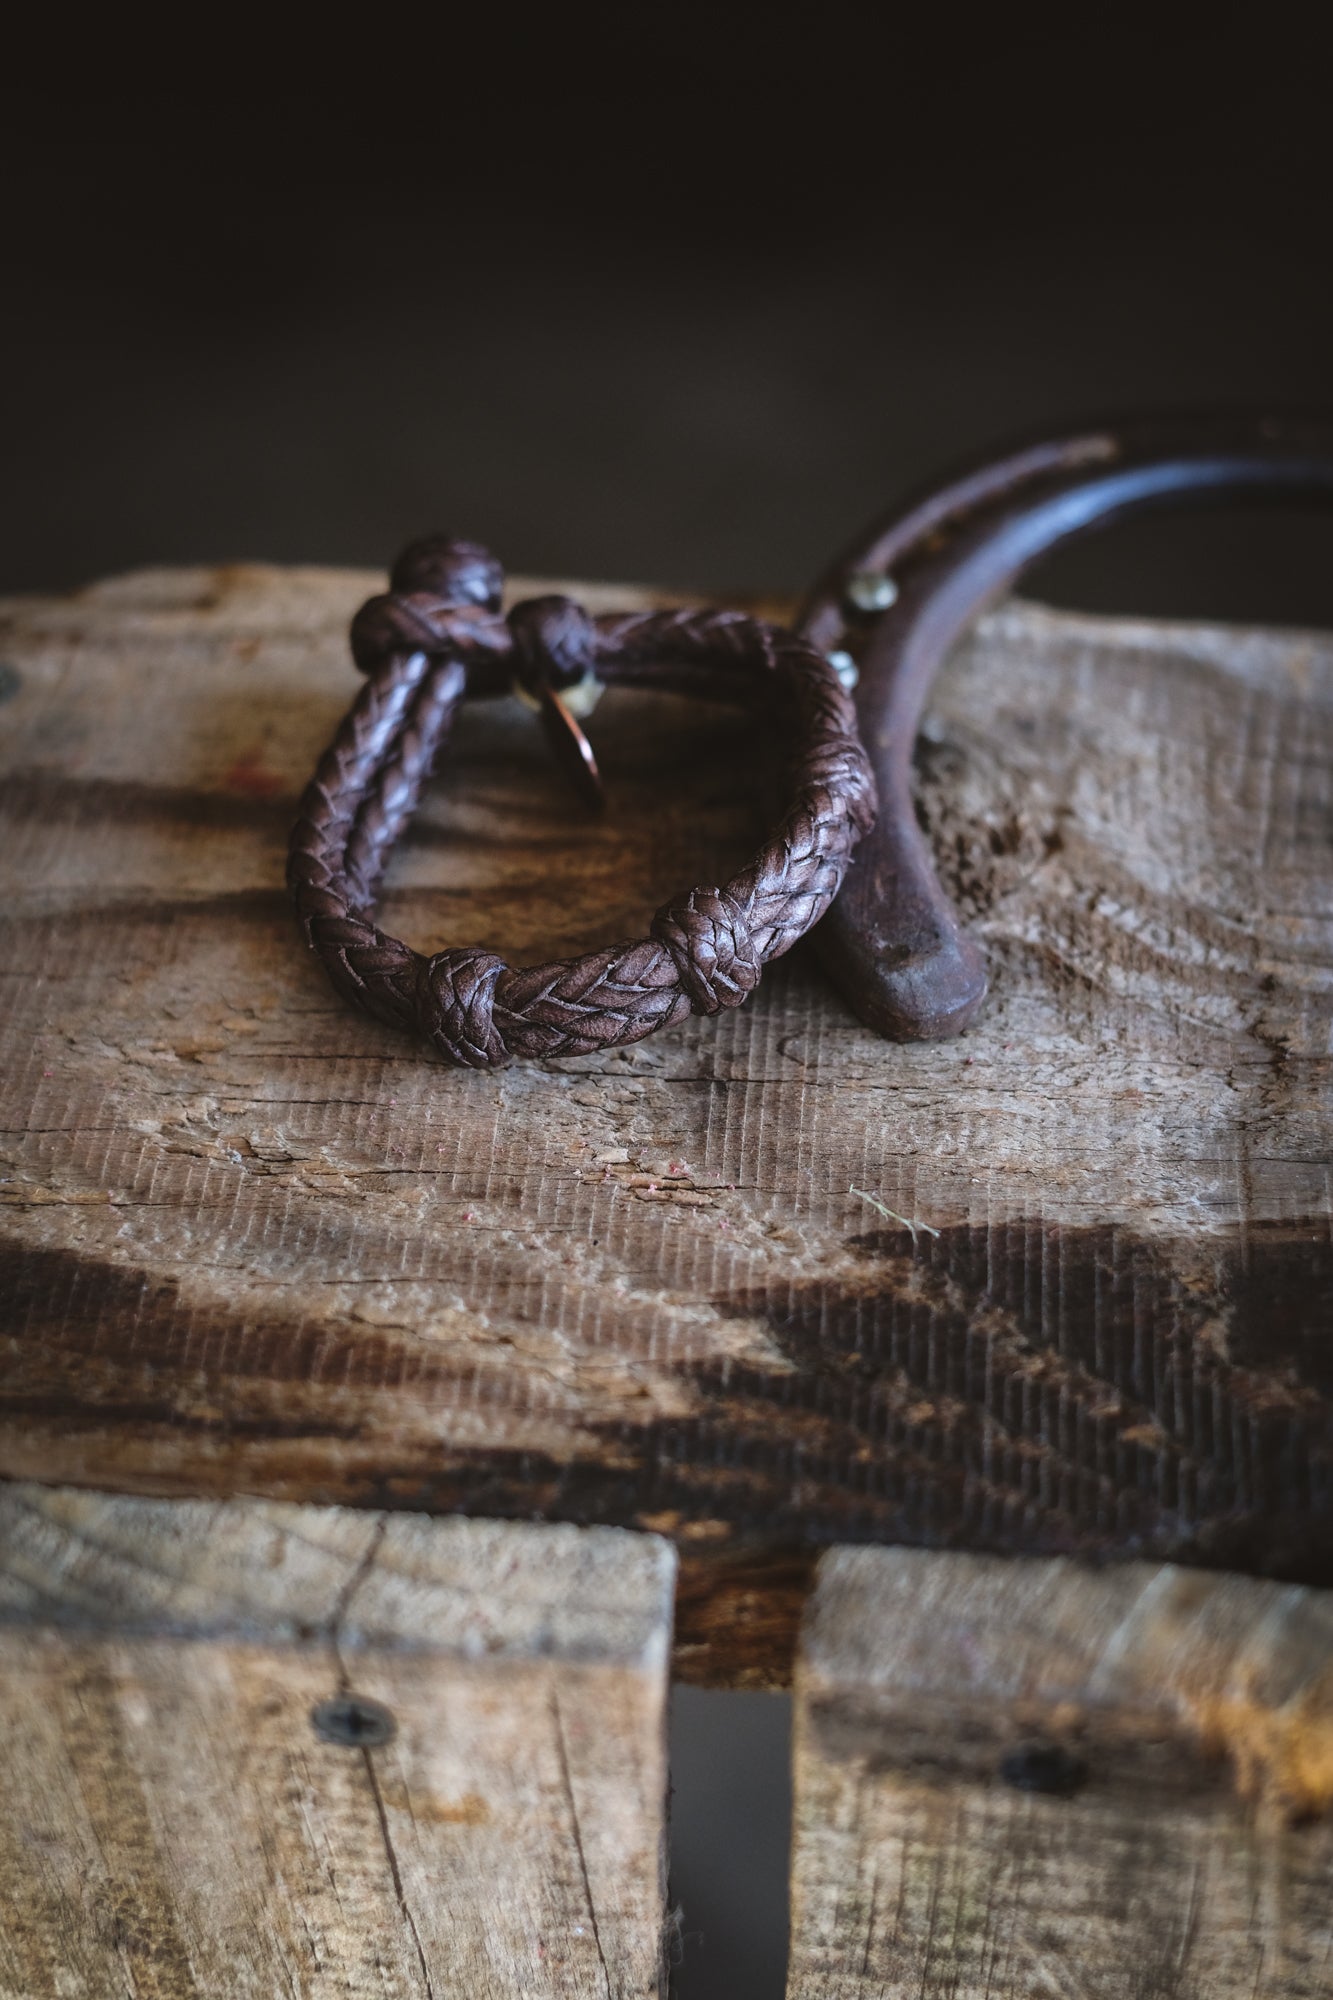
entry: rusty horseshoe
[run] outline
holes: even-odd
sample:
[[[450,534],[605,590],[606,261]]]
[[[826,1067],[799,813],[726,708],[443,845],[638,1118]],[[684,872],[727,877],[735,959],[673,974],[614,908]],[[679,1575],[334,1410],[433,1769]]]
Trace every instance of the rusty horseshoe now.
[[[900,1041],[956,1035],[975,1018],[988,986],[982,952],[964,929],[937,877],[911,802],[911,753],[936,668],[965,628],[1038,560],[1064,541],[1125,517],[1172,505],[1255,501],[1333,505],[1333,420],[1247,416],[1170,416],[1091,425],[972,468],[910,502],[873,526],[820,580],[802,610],[798,630],[830,655],[849,682],[855,668],[857,714],[879,787],[881,813],[816,940],[825,964],[857,1014],[880,1033]]]

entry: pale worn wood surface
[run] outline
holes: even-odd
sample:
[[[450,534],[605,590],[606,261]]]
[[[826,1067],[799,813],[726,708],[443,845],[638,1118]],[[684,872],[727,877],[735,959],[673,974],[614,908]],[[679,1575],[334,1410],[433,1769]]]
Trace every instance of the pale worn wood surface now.
[[[674,1558],[667,1542],[612,1530],[451,1521],[269,1504],[146,1501],[16,1485],[0,1491],[0,1726],[5,1746],[0,1842],[0,1995],[5,2000],[278,2000],[336,1995],[627,2000],[663,1991],[665,1712]],[[387,1705],[398,1726],[393,1741],[370,1750],[322,1742],[309,1720],[313,1706],[346,1688]]]
[[[373,574],[247,569],[147,573],[4,611],[0,730],[0,1339],[0,1465],[12,1475],[167,1493],[232,1494],[631,1523],[676,1535],[684,1556],[678,1668],[739,1681],[781,1672],[813,1546],[840,1539],[1177,1557],[1317,1581],[1333,1574],[1329,1036],[1333,1030],[1333,639],[1109,623],[1008,606],[987,619],[944,676],[920,751],[921,811],[990,956],[994,993],[978,1026],[957,1044],[893,1048],[856,1024],[804,948],[771,970],[750,1006],[606,1056],[464,1075],[341,1007],[300,945],[281,886],[285,834],[299,789],[355,686],[343,634]],[[485,941],[527,960],[631,935],[672,888],[717,878],[752,837],[743,723],[663,698],[609,695],[593,720],[612,794],[605,820],[585,822],[548,766],[541,732],[515,703],[475,712],[390,876],[386,920],[420,945]]]
[[[791,2000],[1011,2000],[1064,1995],[1093,2000],[1316,2000],[1333,1986],[1333,1593],[1135,1563],[1094,1574],[1071,1563],[868,1549],[834,1551],[822,1560],[797,1665]],[[1001,1777],[1004,1758],[1031,1747],[1061,1750],[1085,1772],[1071,1796],[1022,1792]]]

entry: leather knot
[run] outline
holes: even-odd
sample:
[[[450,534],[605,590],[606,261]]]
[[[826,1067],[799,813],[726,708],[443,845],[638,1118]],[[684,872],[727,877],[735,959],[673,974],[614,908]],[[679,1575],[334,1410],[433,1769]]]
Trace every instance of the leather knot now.
[[[876,822],[877,798],[873,775],[865,753],[858,742],[851,738],[827,742],[803,759],[801,774],[807,785],[818,785],[844,805],[859,835],[865,835]]]
[[[451,627],[460,609],[428,592],[386,594],[369,600],[357,611],[351,626],[351,649],[356,666],[367,676],[375,674],[394,656],[421,652],[438,653],[450,650],[455,640]]]
[[[371,598],[356,614],[351,625],[351,650],[357,667],[371,676],[394,654],[449,651],[457,641],[454,626],[458,614],[499,613],[503,586],[503,569],[481,544],[435,535],[410,543],[393,565],[390,593]]]
[[[492,1020],[495,984],[506,968],[504,960],[482,949],[456,949],[437,954],[422,964],[417,1007],[418,1024],[444,1060],[458,1065],[479,1068],[496,1067],[508,1060],[508,1050]]]
[[[742,1003],[759,982],[763,966],[742,907],[724,890],[699,886],[681,902],[668,905],[658,912],[651,925],[652,932],[667,948],[677,968],[680,981],[696,1012],[710,1014]]]
[[[560,595],[549,595],[516,603],[507,616],[513,640],[516,675],[531,691],[543,683],[558,690],[576,684],[595,668],[598,651],[598,633],[593,619],[576,601]]]
[[[426,593],[451,606],[474,605],[498,614],[501,605],[504,577],[502,565],[484,546],[476,542],[436,534],[417,539],[405,547],[394,564],[389,581],[392,592],[405,594]]]

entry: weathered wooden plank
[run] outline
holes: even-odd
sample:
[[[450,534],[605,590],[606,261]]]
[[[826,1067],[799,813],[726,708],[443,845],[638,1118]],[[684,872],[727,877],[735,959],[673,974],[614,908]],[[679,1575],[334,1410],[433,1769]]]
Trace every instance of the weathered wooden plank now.
[[[111,2000],[112,1995],[311,2000],[326,1994],[513,2000],[515,1994],[625,2000],[663,1992],[665,1711],[674,1557],[665,1541],[615,1530],[454,1521],[256,1502],[149,1501],[19,1485],[0,1489],[0,1729],[5,1745],[4,1809],[0,1816],[0,1995],[5,2000]],[[329,1742],[311,1720],[322,1703],[378,1702],[396,1726],[384,1744]]]
[[[700,1678],[781,1674],[813,1548],[833,1540],[1167,1557],[1325,1583],[1333,1577],[1333,1231],[1329,1199],[1333,1009],[1333,640],[1323,636],[1107,623],[1008,606],[987,619],[944,676],[920,752],[921,806],[950,879],[986,941],[995,991],[980,1024],[957,1044],[891,1048],[858,1026],[803,949],[772,969],[751,1005],[603,1057],[456,1074],[340,1006],[300,947],[281,889],[284,836],[300,786],[354,686],[343,628],[373,575],[248,569],[146,573],[4,612],[9,699],[0,713],[0,1340],[0,1464],[9,1474],[163,1493],[231,1494],[630,1523],[674,1534],[685,1558],[678,1667]],[[484,941],[529,960],[633,934],[663,895],[740,857],[753,825],[745,724],[662,697],[610,694],[594,718],[612,809],[595,823],[571,808],[528,712],[504,703],[465,716],[458,752],[389,876],[389,919],[420,944]]]
[[[833,1551],[822,1559],[798,1663],[790,2000],[972,2000],[1075,1994],[1083,2000],[1312,2000],[1333,1988],[1333,1593],[1136,1563],[1095,1574],[1064,1560],[1017,1560],[870,1549]]]

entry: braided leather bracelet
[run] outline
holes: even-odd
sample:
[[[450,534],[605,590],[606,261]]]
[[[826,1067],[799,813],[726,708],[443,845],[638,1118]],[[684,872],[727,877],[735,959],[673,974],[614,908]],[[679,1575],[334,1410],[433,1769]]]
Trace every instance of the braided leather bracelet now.
[[[393,567],[390,594],[369,600],[352,622],[352,655],[368,679],[303,796],[290,844],[288,880],[308,937],[339,993],[382,1022],[422,1034],[452,1064],[490,1068],[515,1057],[573,1056],[637,1041],[660,1027],[741,1003],[758,982],[763,964],[785,952],[822,917],[841,885],[857,840],[874,822],[875,788],[849,698],[828,659],[808,640],[736,612],[688,611],[591,617],[568,598],[538,597],[500,615],[503,574],[496,560],[477,544],[437,537],[413,543]],[[537,703],[554,746],[585,790],[598,788],[592,752],[560,694],[592,673],[601,681],[777,704],[792,736],[791,795],[783,819],[750,865],[723,887],[697,887],[657,912],[648,937],[583,957],[516,970],[485,948],[453,949],[428,958],[376,927],[371,915],[380,878],[462,699],[523,689]]]

